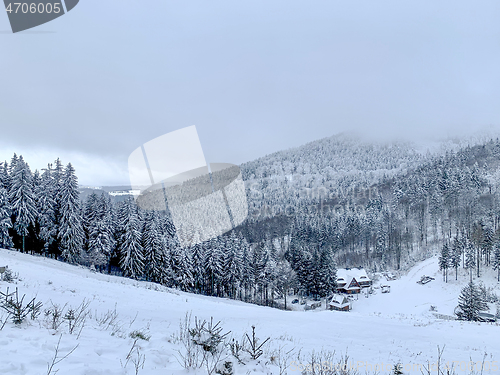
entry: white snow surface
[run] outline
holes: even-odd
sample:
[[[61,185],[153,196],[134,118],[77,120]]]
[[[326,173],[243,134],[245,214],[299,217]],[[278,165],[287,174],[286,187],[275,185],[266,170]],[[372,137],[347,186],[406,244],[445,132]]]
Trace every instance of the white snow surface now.
[[[44,313],[36,320],[29,320],[18,327],[9,321],[0,332],[0,374],[47,374],[47,365],[54,355],[54,348],[61,336],[59,351],[61,357],[77,346],[73,353],[54,367],[61,374],[81,375],[100,374],[134,374],[135,370],[130,361],[124,366],[133,341],[128,334],[135,330],[143,330],[151,335],[150,341],[139,340],[140,352],[145,355],[145,364],[138,374],[206,374],[206,369],[186,371],[178,361],[181,346],[175,338],[181,321],[189,313],[198,318],[220,320],[222,327],[238,340],[255,325],[258,338],[262,340],[268,337],[272,339],[265,347],[265,354],[258,360],[235,368],[235,374],[279,374],[279,369],[272,361],[272,352],[280,347],[301,353],[302,358],[292,357],[287,374],[300,374],[299,365],[307,366],[309,352],[324,350],[335,351],[337,358],[347,354],[349,361],[362,374],[383,363],[379,373],[387,373],[387,366],[400,362],[404,373],[420,374],[420,370],[407,371],[412,365],[432,363],[437,360],[437,346],[444,347],[444,362],[458,361],[457,373],[470,373],[464,369],[470,360],[482,361],[485,354],[486,368],[494,369],[483,373],[498,373],[500,357],[500,327],[495,323],[480,323],[452,321],[436,317],[430,310],[431,305],[436,306],[437,313],[452,316],[461,287],[469,280],[465,273],[460,273],[458,283],[452,270],[449,275],[449,282],[445,284],[438,269],[436,256],[418,264],[406,275],[394,281],[379,280],[379,284],[391,284],[391,293],[383,294],[376,288],[377,293],[366,298],[362,294],[353,303],[353,310],[349,312],[325,311],[285,311],[224,299],[189,294],[150,283],[96,273],[82,267],[62,263],[54,260],[7,250],[0,250],[0,266],[6,265],[20,277],[15,283],[0,282],[0,291],[12,290],[16,288],[29,299],[35,297],[44,304],[43,309],[51,307],[51,303],[76,307],[85,299],[89,301],[92,313],[80,335],[68,333],[67,325],[63,324],[57,332],[44,327]],[[118,315],[118,324],[108,328],[98,325],[96,318],[115,308]],[[483,276],[490,286],[499,287],[492,271]],[[435,277],[434,281],[424,285],[416,284],[423,274]]]

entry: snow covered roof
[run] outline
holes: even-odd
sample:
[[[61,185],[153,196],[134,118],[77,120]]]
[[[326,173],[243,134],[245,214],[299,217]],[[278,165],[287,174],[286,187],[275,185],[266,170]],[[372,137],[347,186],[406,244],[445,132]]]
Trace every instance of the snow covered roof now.
[[[367,274],[365,270],[362,268],[351,268],[349,269],[338,269],[337,272],[337,283],[344,283],[351,282],[353,277],[354,278],[355,278],[357,282],[365,282],[370,281],[370,279]]]
[[[347,298],[343,295],[338,294],[334,294],[330,302],[330,304],[337,306],[344,306],[349,305],[349,302]]]
[[[347,290],[359,290],[360,288],[360,286],[358,282],[353,278],[354,279],[351,279],[350,283],[349,283],[347,288],[343,287]]]

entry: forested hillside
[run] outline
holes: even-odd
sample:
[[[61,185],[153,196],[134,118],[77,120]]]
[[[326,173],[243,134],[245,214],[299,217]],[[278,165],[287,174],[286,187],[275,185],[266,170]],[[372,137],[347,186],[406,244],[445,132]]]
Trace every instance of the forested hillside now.
[[[273,154],[242,166],[247,192],[250,216],[244,224],[220,237],[187,248],[179,246],[174,227],[166,212],[148,212],[139,209],[131,199],[113,204],[108,195],[89,194],[83,201],[79,199],[77,177],[71,163],[65,167],[58,159],[41,171],[32,171],[24,159],[15,155],[10,162],[2,163],[0,170],[0,246],[38,254],[133,278],[147,280],[202,294],[235,298],[262,304],[272,304],[275,298],[292,289],[313,296],[327,296],[335,284],[335,267],[363,266],[372,271],[402,268],[428,256],[434,249],[443,249],[441,266],[444,270],[465,267],[477,278],[483,267],[500,268],[499,189],[498,161],[500,156],[500,142],[496,140],[443,153],[423,155],[408,143],[372,144],[343,136],[313,142],[302,147]]]

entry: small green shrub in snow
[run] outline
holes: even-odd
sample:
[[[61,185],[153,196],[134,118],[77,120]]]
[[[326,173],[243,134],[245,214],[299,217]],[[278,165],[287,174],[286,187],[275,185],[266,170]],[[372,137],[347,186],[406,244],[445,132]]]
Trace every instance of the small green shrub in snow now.
[[[151,337],[152,336],[148,335],[145,331],[137,330],[133,330],[129,335],[130,338],[135,339],[140,339],[145,341],[149,341]]]
[[[8,287],[6,292],[0,292],[0,297],[3,299],[0,303],[0,307],[8,313],[12,320],[14,324],[18,325],[23,323],[29,315],[34,321],[39,315],[41,310],[42,304],[41,302],[37,302],[35,298],[34,298],[27,303],[24,303],[25,295],[19,298],[18,288],[16,288],[15,292],[9,293]]]

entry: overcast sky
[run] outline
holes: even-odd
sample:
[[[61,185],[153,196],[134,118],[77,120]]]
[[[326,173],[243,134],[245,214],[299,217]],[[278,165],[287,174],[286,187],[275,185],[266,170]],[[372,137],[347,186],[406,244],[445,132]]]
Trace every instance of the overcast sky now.
[[[66,15],[29,31],[12,35],[6,13],[0,13],[0,160],[9,159],[14,151],[25,156],[32,168],[39,168],[56,157],[74,164],[81,184],[104,185],[128,183],[127,158],[132,151],[143,143],[168,132],[195,124],[208,162],[241,163],[269,153],[348,130],[354,130],[375,137],[442,137],[500,125],[500,1],[350,0],[81,0],[79,5]]]

